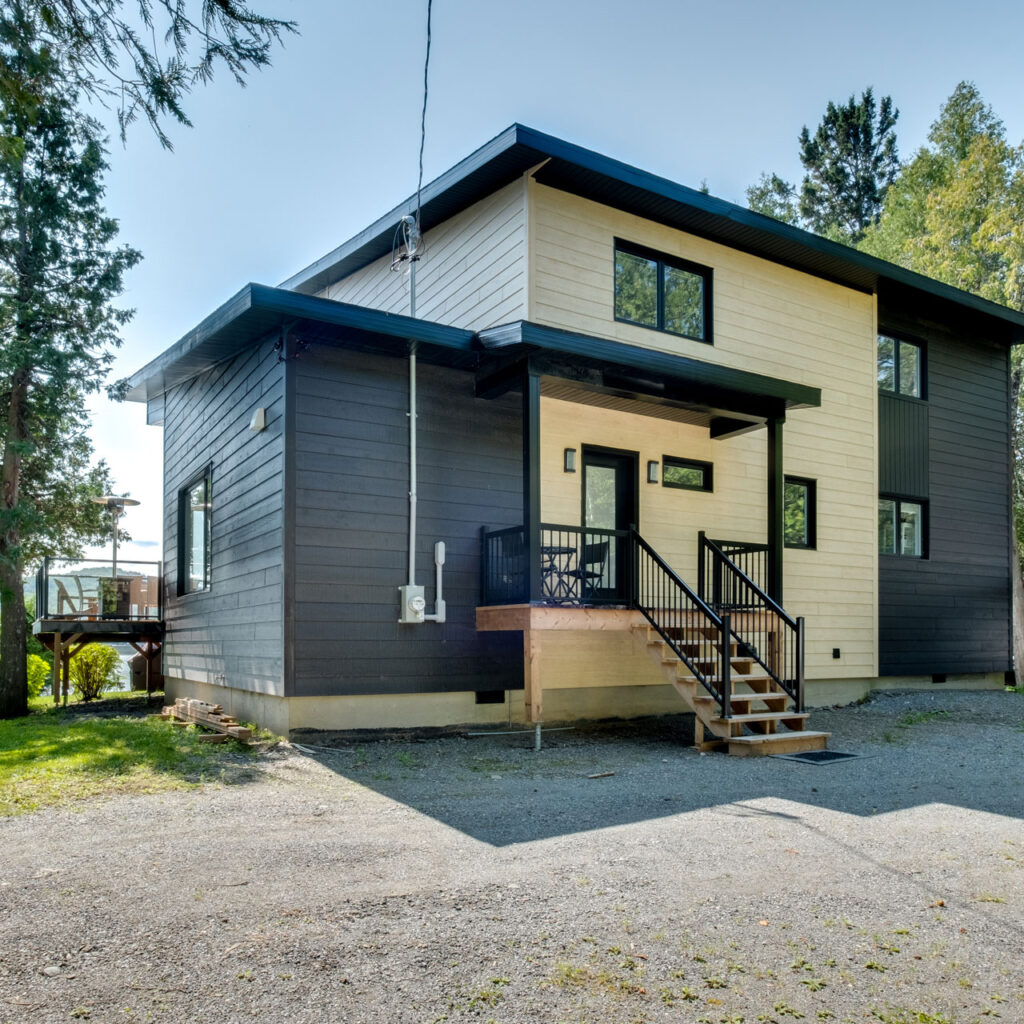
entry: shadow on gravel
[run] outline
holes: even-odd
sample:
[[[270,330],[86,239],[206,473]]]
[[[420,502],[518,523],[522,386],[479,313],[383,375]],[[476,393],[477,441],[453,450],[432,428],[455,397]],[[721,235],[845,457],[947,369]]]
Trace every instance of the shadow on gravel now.
[[[909,721],[894,714],[872,716],[856,708],[815,711],[815,727],[832,731],[831,748],[863,756],[819,767],[776,758],[739,758],[693,751],[690,716],[611,723],[546,734],[542,751],[532,750],[532,735],[445,736],[428,739],[334,740],[307,736],[308,742],[322,744],[311,755],[327,769],[483,842],[503,846],[678,815],[695,815],[688,827],[701,828],[699,812],[712,806],[731,814],[800,818],[802,804],[867,818],[929,805],[953,805],[981,812],[1024,819],[1024,728],[1024,699],[1003,720],[951,711],[947,717]],[[750,805],[765,798],[788,802],[785,806]]]

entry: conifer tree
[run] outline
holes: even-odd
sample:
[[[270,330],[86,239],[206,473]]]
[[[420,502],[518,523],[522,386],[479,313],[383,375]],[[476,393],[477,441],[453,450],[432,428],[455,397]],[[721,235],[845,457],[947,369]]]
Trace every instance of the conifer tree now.
[[[84,398],[100,387],[121,327],[131,314],[111,304],[121,290],[123,273],[140,259],[135,249],[113,246],[118,224],[103,209],[105,157],[100,126],[79,109],[80,94],[64,77],[60,50],[40,37],[38,16],[29,2],[7,0],[0,11],[0,442],[3,446],[0,479],[0,718],[24,713],[26,701],[25,615],[22,576],[26,559],[46,552],[71,553],[81,542],[101,539],[103,510],[87,501],[107,483],[104,466],[90,468],[91,447],[86,432]]]

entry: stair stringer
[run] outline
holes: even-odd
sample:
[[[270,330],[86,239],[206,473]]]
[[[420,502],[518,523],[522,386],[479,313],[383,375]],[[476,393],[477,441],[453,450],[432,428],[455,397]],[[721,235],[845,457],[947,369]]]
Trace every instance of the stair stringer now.
[[[666,679],[695,714],[695,747],[701,751],[726,749],[733,756],[760,756],[773,753],[790,753],[826,748],[829,733],[809,731],[804,728],[809,714],[787,710],[790,698],[771,677],[758,673],[751,659],[738,656],[735,643],[730,644],[732,695],[734,714],[731,719],[723,719],[717,702],[698,681],[686,664],[654,628],[644,623],[631,626],[634,639],[661,668]],[[698,649],[694,656],[699,661],[702,646],[717,660],[720,649],[720,640],[708,637],[706,628],[694,628],[687,645]],[[750,688],[745,692],[737,692],[737,684]],[[743,735],[744,726],[751,730],[751,734]],[[751,711],[752,704],[765,706]]]

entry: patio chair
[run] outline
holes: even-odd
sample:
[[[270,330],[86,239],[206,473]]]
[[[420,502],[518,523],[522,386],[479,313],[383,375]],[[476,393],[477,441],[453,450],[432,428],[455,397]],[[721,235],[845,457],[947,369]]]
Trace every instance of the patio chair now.
[[[577,596],[582,599],[594,591],[605,577],[609,546],[608,540],[583,545],[577,567],[569,573],[577,582]]]

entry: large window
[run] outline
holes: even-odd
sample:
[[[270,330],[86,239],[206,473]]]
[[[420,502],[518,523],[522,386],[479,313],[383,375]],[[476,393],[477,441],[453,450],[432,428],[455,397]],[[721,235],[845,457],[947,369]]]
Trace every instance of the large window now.
[[[816,547],[816,482],[813,480],[786,476],[784,483],[784,543],[786,547],[811,549]]]
[[[209,589],[211,580],[212,468],[207,467],[200,476],[192,481],[179,492],[179,557],[178,594],[189,594]]]
[[[925,522],[926,506],[921,502],[892,497],[880,497],[878,507],[879,551],[883,554],[925,558],[926,550],[926,526]]]
[[[917,398],[924,398],[923,373],[923,350],[919,344],[883,335],[878,335],[878,385],[880,390]]]
[[[702,461],[683,459],[670,456],[662,456],[662,484],[666,487],[712,492],[713,488],[713,467],[712,463]]]
[[[615,281],[614,314],[617,320],[633,323],[704,342],[711,343],[711,269],[623,242],[615,241]]]

